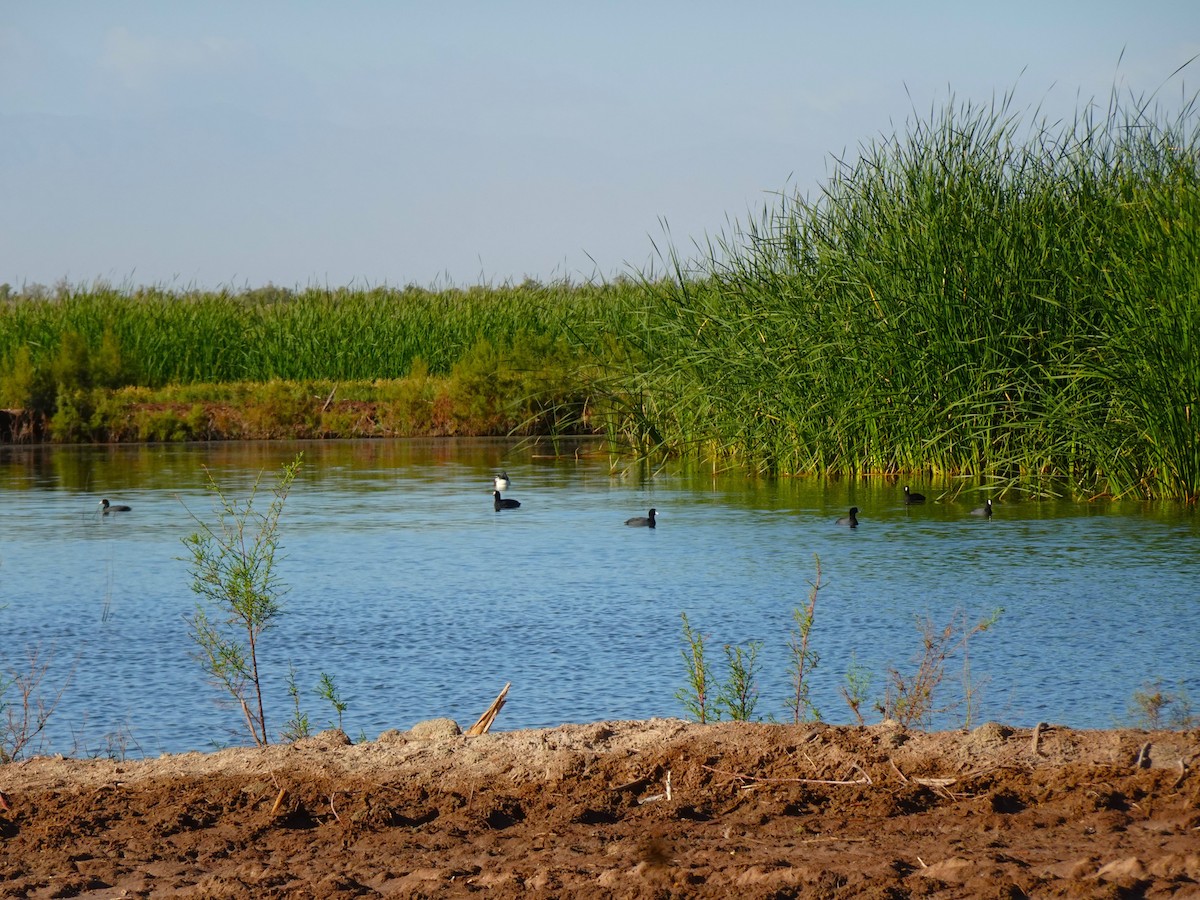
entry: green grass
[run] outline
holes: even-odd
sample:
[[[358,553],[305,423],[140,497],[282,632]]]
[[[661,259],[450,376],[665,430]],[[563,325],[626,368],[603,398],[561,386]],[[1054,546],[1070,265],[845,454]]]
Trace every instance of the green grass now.
[[[616,377],[610,392],[625,403],[624,422],[631,441],[709,457],[714,463],[777,473],[858,473],[915,471],[984,476],[1011,483],[1052,480],[1083,492],[1200,498],[1200,448],[1193,414],[1200,395],[1200,230],[1200,147],[1194,103],[1168,121],[1144,103],[1113,103],[1105,113],[1091,109],[1065,126],[1038,121],[1025,131],[1003,102],[992,108],[952,105],[896,136],[865,146],[857,159],[844,161],[817,198],[785,197],[733,235],[713,242],[699,262],[670,257],[675,280],[645,285],[651,300],[647,329],[631,335],[637,375]]]
[[[584,327],[602,328],[636,285],[621,283],[602,285],[544,284],[529,282],[518,286],[431,291],[415,288],[289,290],[269,288],[239,292],[173,292],[157,288],[122,290],[103,285],[89,287],[62,285],[54,290],[8,296],[0,307],[0,358],[11,371],[21,347],[28,348],[34,368],[48,367],[66,343],[74,338],[96,355],[105,344],[121,359],[117,382],[155,387],[170,384],[313,379],[355,380],[392,379],[406,376],[418,359],[432,375],[447,375],[455,363],[483,339],[501,348],[546,337],[557,338]]]

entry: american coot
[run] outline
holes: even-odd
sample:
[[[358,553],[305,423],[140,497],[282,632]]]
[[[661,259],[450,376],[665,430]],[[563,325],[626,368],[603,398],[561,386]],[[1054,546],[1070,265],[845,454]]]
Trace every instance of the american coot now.
[[[511,482],[506,472],[494,476],[494,490],[499,491],[507,491],[511,486]]]
[[[624,525],[634,527],[643,527],[656,528],[656,509],[650,508],[647,517],[632,517],[626,520]]]
[[[991,499],[988,499],[985,505],[971,510],[970,514],[974,516],[986,517],[990,518],[993,513],[992,503]]]
[[[904,487],[905,505],[918,504],[926,502],[926,497],[919,493],[911,493],[908,485]]]
[[[851,528],[856,528],[858,524],[857,514],[860,510],[856,507],[851,507],[849,511],[848,516],[837,519],[835,524],[839,526],[847,526]]]
[[[502,499],[500,490],[493,491],[494,499],[494,508],[497,512],[502,509],[515,509],[520,507],[520,502],[512,499]]]
[[[107,515],[110,513],[131,511],[131,507],[127,505],[113,505],[107,498],[100,501],[99,506],[102,507],[102,515]]]

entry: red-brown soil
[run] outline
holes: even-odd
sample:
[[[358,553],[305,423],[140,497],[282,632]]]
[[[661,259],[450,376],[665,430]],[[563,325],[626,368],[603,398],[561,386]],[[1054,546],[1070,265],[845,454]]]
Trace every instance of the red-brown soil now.
[[[990,723],[971,732],[919,733],[882,725],[869,728],[728,723],[704,726],[666,719],[466,736],[391,732],[370,743],[350,745],[339,731],[294,744],[129,761],[38,758],[0,767],[0,895],[16,897],[494,897],[1051,897],[1200,896],[1200,732],[1080,731],[1059,727],[1016,730]]]

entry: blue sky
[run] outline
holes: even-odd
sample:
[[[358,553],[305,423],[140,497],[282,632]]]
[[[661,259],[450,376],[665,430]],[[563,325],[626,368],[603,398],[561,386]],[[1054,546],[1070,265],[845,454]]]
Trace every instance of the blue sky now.
[[[63,281],[186,288],[379,284],[440,286],[564,279],[578,281],[643,271],[655,263],[654,243],[689,254],[692,244],[759,213],[779,191],[809,193],[828,176],[830,160],[955,99],[983,103],[1014,90],[1017,108],[1067,118],[1087,99],[1106,100],[1113,86],[1140,96],[1161,88],[1168,109],[1200,84],[1199,61],[1168,82],[1171,72],[1200,52],[1200,4],[1192,0],[1153,2],[868,3],[552,2],[171,2],[0,0],[0,280],[16,286]]]

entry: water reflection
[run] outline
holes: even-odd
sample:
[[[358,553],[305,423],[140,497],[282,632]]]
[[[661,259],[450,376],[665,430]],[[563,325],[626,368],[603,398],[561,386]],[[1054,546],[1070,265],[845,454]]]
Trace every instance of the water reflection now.
[[[181,541],[211,509],[205,471],[236,497],[303,451],[305,463],[283,518],[285,613],[264,643],[272,731],[289,718],[285,680],[292,665],[315,726],[333,718],[313,693],[322,671],[332,675],[349,704],[344,725],[355,738],[442,714],[472,721],[508,680],[514,684],[497,728],[683,713],[675,693],[684,683],[680,612],[710,638],[710,658],[721,672],[724,643],[761,640],[759,715],[786,719],[789,684],[787,643],[820,561],[823,574],[812,644],[822,659],[813,677],[813,697],[827,721],[853,720],[838,692],[852,664],[875,672],[872,696],[882,695],[887,667],[910,668],[925,615],[941,626],[958,610],[975,622],[1004,606],[999,624],[970,647],[970,673],[981,684],[979,716],[1027,725],[1041,720],[1104,728],[1125,715],[1130,696],[1148,678],[1200,692],[1200,643],[1195,614],[1200,582],[1193,565],[1200,542],[1193,514],[1172,505],[999,502],[990,521],[968,515],[985,494],[953,484],[908,482],[930,502],[905,507],[902,483],[881,479],[748,479],[698,468],[629,466],[585,440],[523,445],[508,440],[438,440],[2,448],[0,458],[3,664],[20,668],[25,648],[37,646],[52,664],[46,686],[66,686],[48,732],[54,750],[96,753],[114,733],[127,733],[146,754],[239,741],[237,712],[223,707],[192,657],[185,618],[194,607]],[[507,470],[522,508],[497,515],[492,507],[493,475]],[[99,517],[95,505],[104,495],[133,508],[124,516]],[[626,529],[623,521],[657,508],[658,529]],[[961,697],[959,661],[948,675],[942,700]],[[856,531],[832,525],[853,504],[861,509]],[[940,726],[962,723],[959,708],[939,716]]]

